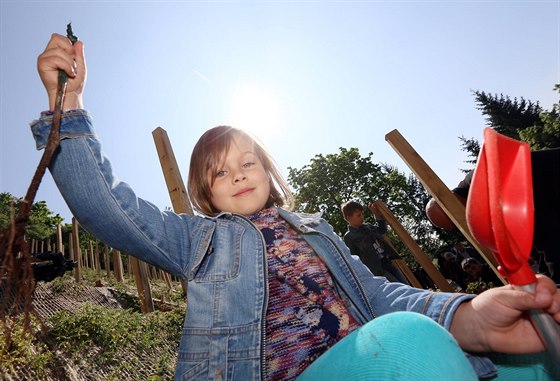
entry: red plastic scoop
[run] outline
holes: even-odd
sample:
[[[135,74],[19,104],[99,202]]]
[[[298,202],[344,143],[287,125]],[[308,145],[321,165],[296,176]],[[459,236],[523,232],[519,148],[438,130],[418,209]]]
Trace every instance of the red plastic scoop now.
[[[527,144],[502,135],[487,127],[484,132],[484,142],[473,177],[467,203],[466,216],[468,225],[474,237],[483,245],[491,250],[500,265],[497,270],[513,285],[525,285],[535,283],[536,277],[528,262],[532,246],[534,227],[534,212],[530,149]]]
[[[466,217],[469,228],[474,238],[493,252],[494,256],[499,264],[498,271],[514,287],[531,293],[535,292],[536,277],[528,262],[532,247],[534,227],[534,208],[532,182],[531,153],[528,144],[502,135],[487,127],[484,131],[484,141],[473,176],[466,206]],[[560,327],[550,315],[540,310],[531,310],[531,319],[547,348],[556,361],[560,363]]]

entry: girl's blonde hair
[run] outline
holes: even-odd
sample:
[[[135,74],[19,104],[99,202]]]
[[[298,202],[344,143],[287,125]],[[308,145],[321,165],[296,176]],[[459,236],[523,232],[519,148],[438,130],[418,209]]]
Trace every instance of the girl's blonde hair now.
[[[213,175],[209,183],[208,173],[217,173],[225,154],[227,154],[234,136],[246,138],[253,144],[255,151],[270,179],[270,196],[265,207],[280,206],[290,209],[293,207],[293,195],[273,159],[261,143],[255,138],[244,131],[230,126],[217,126],[205,132],[200,138],[196,144],[191,155],[188,182],[188,191],[193,208],[198,212],[210,216],[220,212],[214,206],[211,201],[211,189],[214,179]]]

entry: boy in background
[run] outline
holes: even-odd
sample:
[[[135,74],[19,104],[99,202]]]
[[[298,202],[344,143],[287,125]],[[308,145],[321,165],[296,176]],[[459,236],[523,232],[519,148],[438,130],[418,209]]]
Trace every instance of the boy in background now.
[[[343,204],[341,207],[344,219],[348,222],[348,229],[343,238],[345,242],[352,254],[358,256],[374,275],[382,276],[393,282],[397,282],[409,284],[405,277],[400,271],[392,262],[392,260],[401,258],[398,254],[385,240],[383,236],[387,231],[387,224],[382,215],[374,204],[369,204],[368,208],[371,210],[374,215],[377,226],[364,222],[364,209],[362,205],[355,201],[350,201]]]

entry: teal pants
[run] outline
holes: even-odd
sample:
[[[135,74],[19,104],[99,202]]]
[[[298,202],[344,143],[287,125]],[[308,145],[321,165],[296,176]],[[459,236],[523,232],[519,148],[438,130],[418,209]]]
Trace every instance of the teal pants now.
[[[327,380],[331,381],[402,380],[410,380],[419,381],[426,380],[465,381],[478,379],[471,364],[454,339],[448,332],[432,320],[420,314],[409,312],[398,312],[382,316],[361,327],[335,345],[315,361],[298,377],[297,381],[312,381]],[[559,364],[552,364],[546,353],[531,355],[516,356],[508,355],[489,355],[498,368],[498,375],[483,380],[502,381],[560,380],[560,373],[553,374],[553,368]]]

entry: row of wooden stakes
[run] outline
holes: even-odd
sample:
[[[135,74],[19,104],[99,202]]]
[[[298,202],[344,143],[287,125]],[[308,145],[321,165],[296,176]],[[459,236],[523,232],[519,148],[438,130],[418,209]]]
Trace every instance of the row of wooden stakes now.
[[[149,280],[157,279],[162,280],[166,283],[169,290],[173,290],[173,283],[178,281],[168,273],[154,266],[148,264],[131,256],[126,256],[127,260],[123,262],[123,256],[120,251],[101,244],[103,253],[100,253],[100,243],[91,241],[86,244],[90,247],[82,253],[79,234],[79,224],[75,218],[72,218],[72,231],[68,238],[68,251],[63,243],[61,225],[57,226],[56,241],[55,245],[49,240],[43,241],[31,240],[31,253],[48,252],[60,252],[66,258],[75,262],[73,274],[76,283],[81,283],[83,278],[82,273],[84,267],[98,272],[105,271],[108,279],[112,276],[111,270],[117,282],[124,282],[125,275],[134,276],[139,297],[142,312],[152,312],[156,309]],[[179,281],[185,292],[184,283]]]

